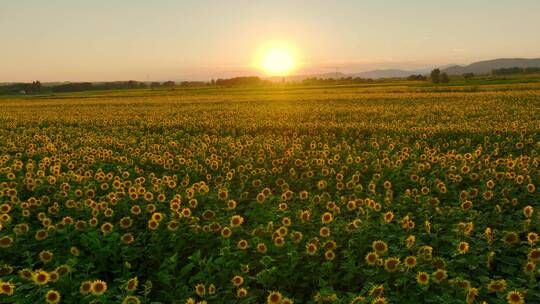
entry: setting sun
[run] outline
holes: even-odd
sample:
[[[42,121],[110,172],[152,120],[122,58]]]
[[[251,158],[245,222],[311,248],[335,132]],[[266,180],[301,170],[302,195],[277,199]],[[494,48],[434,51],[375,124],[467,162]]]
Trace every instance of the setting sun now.
[[[284,46],[273,46],[264,50],[261,57],[258,65],[265,73],[271,76],[286,76],[294,70],[296,66],[296,61],[294,53],[291,48]]]

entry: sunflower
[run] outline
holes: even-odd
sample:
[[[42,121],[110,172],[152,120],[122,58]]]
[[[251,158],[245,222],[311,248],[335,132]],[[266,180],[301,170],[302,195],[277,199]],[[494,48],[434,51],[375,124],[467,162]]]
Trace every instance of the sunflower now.
[[[281,304],[292,304],[295,302],[291,299],[286,297],[282,299]]]
[[[370,290],[369,292],[370,296],[375,297],[375,298],[378,297],[383,296],[384,292],[384,285],[380,284],[376,285],[374,285]]]
[[[524,298],[521,292],[517,291],[511,291],[507,294],[506,298],[508,303],[511,304],[524,304]]]
[[[241,250],[246,250],[248,247],[248,241],[243,239],[241,240],[239,240],[237,244],[237,248]]]
[[[85,281],[81,283],[79,291],[80,290],[81,295],[86,295],[90,293],[92,288],[92,282],[90,281]]]
[[[263,243],[258,243],[256,247],[258,252],[265,254],[267,250],[267,246]]]
[[[107,234],[111,233],[113,229],[113,225],[111,223],[107,222],[101,225],[101,230],[103,234]]]
[[[256,197],[257,202],[262,204],[266,198],[265,194],[263,193],[258,193]]]
[[[369,252],[365,257],[365,261],[370,265],[374,266],[376,264],[379,257],[377,253],[375,252]]]
[[[308,255],[314,256],[316,254],[317,250],[317,246],[313,243],[309,242],[311,243],[306,244],[306,251]]]
[[[527,241],[528,241],[530,245],[534,245],[538,240],[539,237],[537,233],[533,232],[529,232],[527,235]]]
[[[465,200],[463,203],[462,201],[461,208],[466,211],[470,210],[473,206],[473,203],[469,200]]]
[[[126,289],[128,292],[132,292],[136,290],[138,285],[138,278],[136,277],[132,277],[134,278],[129,279],[126,284]]]
[[[497,292],[501,292],[505,290],[507,286],[507,284],[505,280],[504,279],[492,281],[487,285],[488,289],[488,292],[493,293]]]
[[[195,290],[196,294],[200,297],[202,297],[206,294],[206,290],[205,285],[199,283],[195,285]]]
[[[132,226],[132,219],[128,216],[121,218],[119,223],[121,228],[124,229],[126,229]]]
[[[285,226],[283,226],[277,229],[277,231],[278,235],[283,237],[287,235],[288,233],[288,228]]]
[[[5,236],[0,238],[0,248],[9,248],[12,244],[14,239],[8,236]]]
[[[139,298],[138,297],[129,295],[130,296],[126,296],[122,301],[122,304],[140,304],[141,302]]]
[[[523,208],[523,213],[526,218],[528,218],[532,217],[533,211],[534,213],[534,208],[532,206],[528,205]]]
[[[53,271],[49,272],[49,281],[51,282],[55,282],[59,279],[60,275],[56,271]]]
[[[279,236],[280,237],[276,237],[273,242],[274,242],[274,245],[278,247],[282,247],[285,243],[285,241],[283,237]]]
[[[414,235],[409,235],[406,240],[405,242],[408,249],[413,248],[411,247],[415,244],[416,238]]]
[[[134,238],[133,234],[129,233],[127,233],[121,236],[121,240],[124,244],[128,245],[134,242]]]
[[[223,227],[221,231],[221,235],[226,238],[229,238],[231,236],[232,232],[232,230],[228,227]]]
[[[531,249],[528,254],[528,259],[533,262],[536,263],[540,262],[540,248],[534,248],[536,249]]]
[[[404,264],[407,269],[411,269],[415,267],[417,264],[417,258],[414,256],[407,256],[404,260]]]
[[[442,269],[439,269],[437,270],[431,274],[431,276],[436,283],[442,283],[448,276],[446,271]]]
[[[28,268],[24,268],[18,272],[19,277],[22,279],[27,281],[32,280],[32,270]]]
[[[319,231],[319,235],[322,237],[329,237],[331,233],[331,230],[327,227],[321,227]]]
[[[374,299],[371,303],[372,304],[386,304],[387,302],[385,298],[383,297],[378,297]]]
[[[532,274],[536,269],[536,264],[534,263],[529,261],[528,263],[527,261],[523,267],[523,271],[526,273]]]
[[[309,210],[302,210],[299,215],[300,219],[302,222],[306,222],[310,220],[311,220],[311,211]]]
[[[230,222],[230,226],[234,228],[240,226],[244,222],[244,218],[242,216],[238,215],[235,215],[231,217]]]
[[[244,278],[241,276],[237,275],[233,277],[231,281],[236,287],[240,287],[244,282]]]
[[[44,285],[48,283],[50,278],[49,273],[43,270],[38,270],[34,272],[32,276],[32,280],[38,285]]]
[[[425,272],[418,272],[416,276],[416,281],[417,279],[418,284],[423,285],[427,285],[429,282],[429,275]]]
[[[107,290],[107,283],[101,280],[96,280],[91,283],[91,293],[94,295],[99,296],[104,294]]]
[[[167,230],[171,231],[172,232],[176,231],[179,227],[179,225],[177,221],[176,220],[172,220],[168,222],[167,226]]]
[[[383,219],[385,223],[389,223],[393,220],[394,216],[393,212],[389,211],[387,212],[383,215]]]
[[[135,215],[139,215],[141,213],[141,209],[140,206],[136,205],[135,205],[130,208],[130,210],[131,214]]]
[[[379,254],[383,254],[387,252],[388,248],[387,244],[384,242],[380,240],[379,240],[372,242],[372,248]]]
[[[237,297],[241,298],[246,297],[248,293],[247,289],[243,288],[238,288],[236,294]]]
[[[474,303],[476,298],[478,295],[479,290],[477,288],[471,287],[468,291],[467,293],[466,300],[467,303],[470,304]]]
[[[288,217],[284,217],[282,220],[282,224],[285,226],[290,226],[292,224],[292,220]]]
[[[323,246],[326,250],[332,250],[336,249],[337,245],[335,241],[331,240],[329,240],[325,242]]]
[[[329,212],[325,212],[321,217],[321,221],[323,224],[327,224],[333,221],[333,217],[331,213]]]
[[[59,292],[55,290],[50,290],[45,294],[46,303],[51,304],[55,304],[60,302],[61,296]]]
[[[470,243],[466,242],[463,241],[458,244],[458,251],[460,254],[464,254],[468,252],[469,250],[469,244]]]
[[[398,266],[400,265],[400,259],[396,257],[391,257],[393,258],[389,258],[384,261],[384,267],[386,271],[390,272],[394,272],[398,270]]]
[[[326,260],[331,261],[335,259],[335,254],[333,250],[327,250],[324,255]]]
[[[39,258],[43,263],[47,263],[51,261],[53,257],[53,253],[49,251],[41,251],[39,254]]]
[[[267,304],[281,304],[282,298],[282,296],[280,292],[276,291],[271,291],[267,297]]]
[[[40,229],[42,230],[38,230],[35,234],[35,239],[39,241],[44,240],[48,237],[48,232],[46,230]]]
[[[13,283],[9,282],[4,282],[0,281],[0,295],[3,294],[10,296],[12,296],[14,292],[15,288],[15,286]]]
[[[513,245],[519,242],[519,237],[517,233],[513,232],[510,232],[506,234],[504,238],[504,242],[509,245]]]

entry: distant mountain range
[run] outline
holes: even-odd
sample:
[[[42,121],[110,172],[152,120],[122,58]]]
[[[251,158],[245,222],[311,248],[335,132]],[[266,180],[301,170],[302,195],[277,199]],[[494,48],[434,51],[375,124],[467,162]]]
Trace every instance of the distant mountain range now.
[[[366,78],[371,78],[375,79],[380,78],[400,78],[407,77],[413,74],[424,74],[424,72],[422,71],[412,71],[397,69],[383,69],[379,70],[374,70],[363,72],[362,72],[351,74],[348,76]]]
[[[465,66],[455,65],[455,64],[440,66],[438,68],[449,75],[460,75],[464,73],[487,74],[489,73],[494,69],[518,67],[522,68],[533,67],[540,67],[540,58],[531,59],[523,58],[502,58],[498,59],[475,62]],[[345,73],[329,73],[305,75],[297,75],[284,77],[285,81],[301,81],[307,78],[315,77],[321,79],[352,77],[356,77],[376,79],[387,78],[404,78],[413,75],[421,74],[426,75],[430,73],[430,71],[436,67],[426,67],[426,68],[414,70],[390,69],[385,69],[373,70],[361,72],[344,74]],[[272,77],[268,79],[274,81],[282,81],[283,77]]]
[[[477,62],[464,66],[455,65],[442,70],[442,72],[445,72],[450,75],[460,75],[464,73],[486,74],[491,72],[493,69],[508,68],[517,67],[521,68],[536,67],[540,67],[540,58],[531,59],[521,58],[503,58],[499,59],[481,61]]]

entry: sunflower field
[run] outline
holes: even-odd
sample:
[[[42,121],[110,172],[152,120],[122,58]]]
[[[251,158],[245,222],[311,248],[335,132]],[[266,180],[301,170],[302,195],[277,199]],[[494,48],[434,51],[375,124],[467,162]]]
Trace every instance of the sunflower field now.
[[[0,99],[0,303],[281,303],[540,303],[540,189],[540,87],[486,87],[475,91],[373,87],[369,89],[351,87],[267,89],[225,88],[164,91],[100,93]]]

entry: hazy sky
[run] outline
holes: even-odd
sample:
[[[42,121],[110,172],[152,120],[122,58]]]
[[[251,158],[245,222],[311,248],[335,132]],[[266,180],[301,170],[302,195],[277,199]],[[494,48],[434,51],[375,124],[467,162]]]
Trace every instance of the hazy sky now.
[[[0,81],[65,81],[134,80],[204,79],[261,73],[252,66],[254,55],[261,45],[274,40],[285,41],[295,46],[300,55],[301,64],[297,73],[332,72],[337,67],[344,72],[361,71],[376,68],[415,68],[453,63],[467,63],[478,60],[502,57],[540,57],[540,0],[413,0],[407,1],[369,0],[265,0],[196,0],[190,1],[174,0],[0,0]]]

